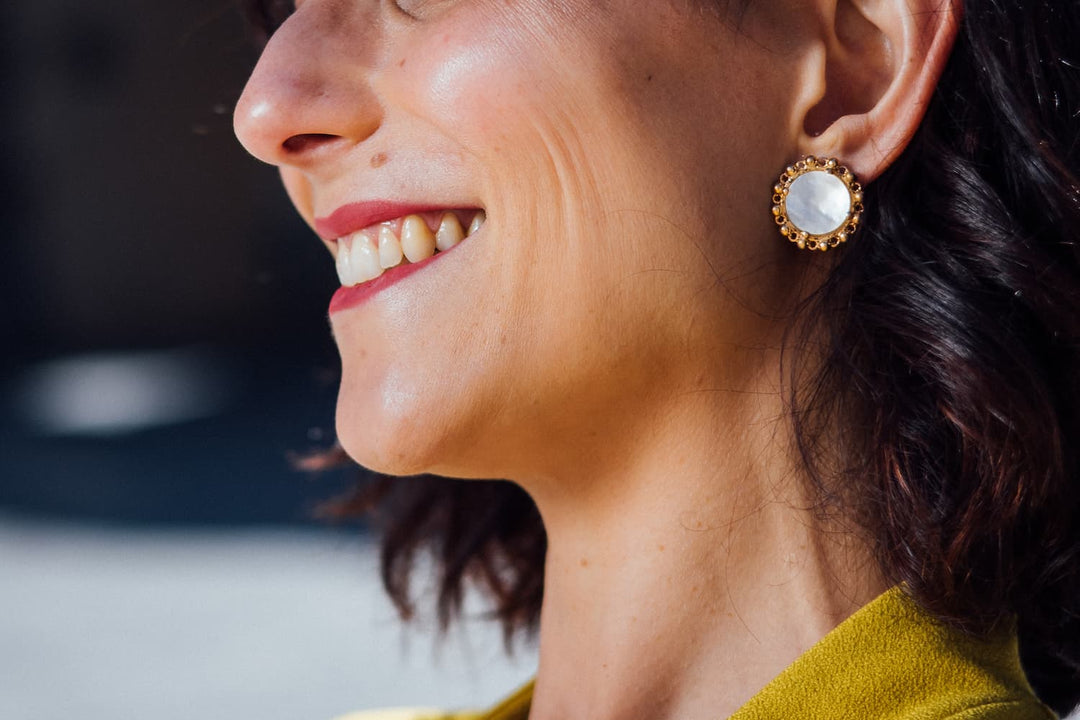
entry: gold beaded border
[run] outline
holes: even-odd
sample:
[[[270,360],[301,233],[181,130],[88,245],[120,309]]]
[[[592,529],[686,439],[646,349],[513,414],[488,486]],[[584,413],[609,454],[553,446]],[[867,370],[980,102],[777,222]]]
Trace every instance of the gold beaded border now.
[[[826,251],[845,242],[857,231],[864,208],[862,187],[852,172],[835,158],[821,159],[812,156],[808,156],[786,168],[774,188],[772,214],[781,234],[801,249]],[[799,177],[810,172],[824,171],[840,179],[848,189],[851,203],[846,220],[838,229],[830,233],[815,235],[799,229],[787,217],[786,201],[791,184]]]

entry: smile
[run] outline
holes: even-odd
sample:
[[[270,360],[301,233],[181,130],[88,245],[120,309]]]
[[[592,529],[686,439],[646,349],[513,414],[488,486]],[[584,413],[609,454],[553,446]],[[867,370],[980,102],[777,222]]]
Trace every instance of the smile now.
[[[452,248],[479,230],[487,219],[483,210],[448,210],[408,215],[367,227],[339,238],[334,242],[337,274],[343,287],[353,287],[379,278],[387,271],[400,266],[420,263]]]

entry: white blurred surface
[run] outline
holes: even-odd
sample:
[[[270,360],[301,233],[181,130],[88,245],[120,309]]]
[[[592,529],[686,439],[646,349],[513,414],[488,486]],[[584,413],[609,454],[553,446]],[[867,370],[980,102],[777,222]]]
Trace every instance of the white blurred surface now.
[[[215,415],[232,399],[234,382],[221,360],[212,353],[194,348],[131,353],[100,353],[59,358],[31,367],[11,390],[26,426],[47,435],[113,436]]]
[[[0,517],[0,718],[7,720],[116,720],[152,718],[156,720],[326,720],[347,711],[406,704],[458,708],[490,705],[528,679],[536,666],[531,652],[519,648],[513,661],[505,657],[498,628],[486,621],[467,621],[467,632],[454,632],[440,648],[423,629],[404,631],[378,586],[375,554],[370,546],[344,536],[298,531],[151,532],[40,524]]]
[[[452,708],[488,706],[526,681],[535,669],[535,655],[520,646],[512,660],[504,656],[497,626],[473,619],[437,648],[428,629],[403,630],[378,584],[374,548],[346,536],[297,531],[149,532],[34,523],[0,516],[0,719],[5,720],[327,720],[351,710],[404,705]]]

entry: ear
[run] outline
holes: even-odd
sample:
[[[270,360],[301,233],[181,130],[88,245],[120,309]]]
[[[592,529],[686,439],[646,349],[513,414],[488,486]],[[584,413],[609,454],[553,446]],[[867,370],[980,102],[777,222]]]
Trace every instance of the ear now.
[[[961,0],[814,0],[820,29],[815,49],[804,57],[800,78],[804,85],[795,109],[796,144],[800,154],[839,158],[866,184],[879,176],[909,144],[921,121],[953,47],[961,16]]]

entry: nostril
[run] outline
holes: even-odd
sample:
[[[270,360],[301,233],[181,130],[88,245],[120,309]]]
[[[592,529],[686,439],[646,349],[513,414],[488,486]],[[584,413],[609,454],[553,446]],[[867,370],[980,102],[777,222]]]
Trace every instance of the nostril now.
[[[282,143],[282,147],[287,154],[294,155],[305,154],[320,147],[332,143],[340,137],[332,134],[312,133],[292,135]]]

